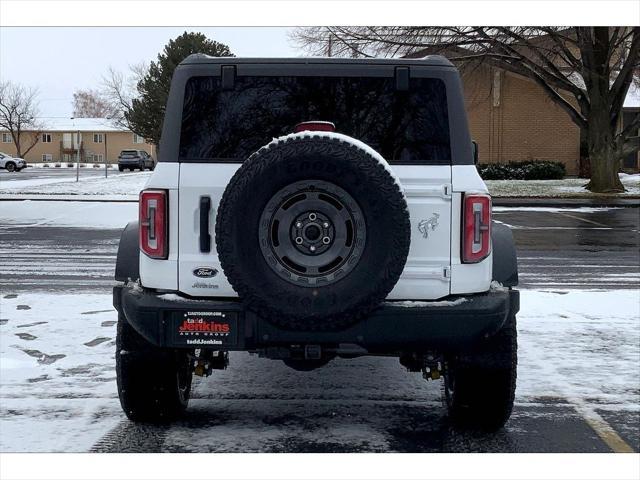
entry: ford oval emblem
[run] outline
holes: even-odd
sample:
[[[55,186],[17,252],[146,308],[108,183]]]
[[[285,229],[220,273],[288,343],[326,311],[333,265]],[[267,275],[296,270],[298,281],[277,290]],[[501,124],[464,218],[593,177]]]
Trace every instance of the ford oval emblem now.
[[[214,268],[210,267],[199,267],[193,270],[193,275],[200,278],[210,278],[215,276],[218,272],[218,270]]]

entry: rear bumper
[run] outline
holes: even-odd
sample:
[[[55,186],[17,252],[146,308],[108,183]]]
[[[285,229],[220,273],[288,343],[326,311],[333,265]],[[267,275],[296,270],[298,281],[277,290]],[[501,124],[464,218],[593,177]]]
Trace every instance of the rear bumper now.
[[[136,166],[141,164],[144,162],[140,159],[119,159],[118,161],[118,165],[127,166]]]
[[[160,295],[148,290],[117,286],[113,290],[114,306],[141,335],[154,345],[173,348],[207,348],[231,351],[255,351],[268,348],[314,345],[337,347],[343,345],[352,345],[355,352],[374,354],[394,354],[406,351],[453,351],[469,347],[482,338],[498,331],[510,314],[515,314],[519,309],[519,292],[515,290],[493,291],[487,293],[451,298],[447,301],[427,302],[386,302],[368,316],[347,329],[327,332],[285,330],[275,326],[248,310],[237,299],[219,300],[190,299],[173,294]],[[186,322],[197,323],[201,326],[190,326]]]

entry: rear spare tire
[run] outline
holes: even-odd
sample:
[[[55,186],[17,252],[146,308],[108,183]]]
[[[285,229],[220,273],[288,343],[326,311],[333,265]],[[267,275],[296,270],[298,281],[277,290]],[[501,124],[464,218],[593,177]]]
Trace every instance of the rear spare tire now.
[[[376,307],[394,287],[404,268],[410,245],[410,225],[408,208],[399,183],[382,156],[361,142],[339,133],[301,132],[276,139],[250,156],[231,179],[221,199],[216,221],[216,245],[222,267],[230,283],[248,307],[273,323],[288,329],[327,330],[345,327]]]

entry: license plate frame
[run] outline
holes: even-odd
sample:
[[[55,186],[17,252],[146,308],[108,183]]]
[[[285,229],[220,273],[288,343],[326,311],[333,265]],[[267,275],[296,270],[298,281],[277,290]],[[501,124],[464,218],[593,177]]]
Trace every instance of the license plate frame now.
[[[184,310],[172,312],[170,324],[172,344],[181,347],[224,349],[232,348],[238,346],[239,325],[237,312],[204,309],[200,310]]]

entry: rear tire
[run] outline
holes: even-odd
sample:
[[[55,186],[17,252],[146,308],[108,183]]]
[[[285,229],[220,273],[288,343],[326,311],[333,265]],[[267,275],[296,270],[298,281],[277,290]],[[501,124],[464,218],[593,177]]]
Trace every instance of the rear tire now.
[[[118,318],[116,344],[116,368],[118,393],[122,409],[130,420],[138,422],[165,423],[178,418],[186,410],[190,396],[192,377],[191,361],[186,350],[175,350],[156,347],[148,342],[134,330],[121,313]]]
[[[490,431],[495,431],[503,427],[511,415],[515,394],[517,371],[517,336],[515,315],[511,315],[500,331],[472,351],[466,352],[448,360],[445,375],[445,398],[450,418],[460,427]]]
[[[123,170],[125,169],[121,166],[118,166],[118,170],[121,172],[125,171]]]

